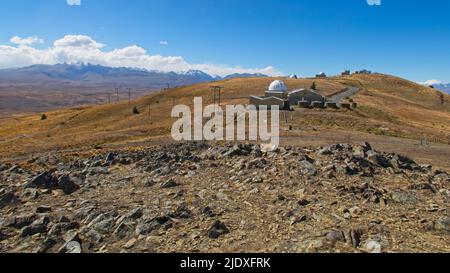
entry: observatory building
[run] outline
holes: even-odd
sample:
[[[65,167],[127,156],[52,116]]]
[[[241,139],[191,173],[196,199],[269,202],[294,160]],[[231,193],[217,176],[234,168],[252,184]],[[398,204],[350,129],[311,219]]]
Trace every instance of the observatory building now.
[[[309,107],[315,104],[320,105],[318,104],[324,105],[326,101],[325,97],[312,90],[308,89],[300,89],[289,92],[287,85],[281,80],[277,80],[272,82],[269,86],[267,91],[265,91],[265,97],[251,96],[250,95],[249,104],[254,105],[258,108],[261,106],[267,106],[269,110],[273,106],[279,106],[279,109],[283,110],[287,110],[294,106]]]
[[[266,91],[265,92],[265,96],[268,97],[276,97],[282,99],[287,99],[288,92],[289,92],[288,88],[284,82],[280,80],[274,80],[269,86],[268,90]]]
[[[316,75],[316,78],[327,78],[327,76],[324,72],[320,72],[320,73]]]

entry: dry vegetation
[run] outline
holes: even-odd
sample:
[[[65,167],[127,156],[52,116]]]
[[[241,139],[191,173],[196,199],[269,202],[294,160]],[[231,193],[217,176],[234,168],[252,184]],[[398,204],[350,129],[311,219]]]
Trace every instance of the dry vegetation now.
[[[153,94],[134,101],[130,104],[126,101],[108,105],[90,106],[65,109],[47,113],[48,120],[42,121],[39,114],[17,116],[13,118],[0,121],[0,152],[3,156],[12,155],[24,155],[54,149],[80,148],[80,146],[90,147],[110,143],[147,139],[168,134],[172,123],[170,116],[171,110],[174,103],[192,105],[194,96],[202,96],[205,104],[212,102],[212,95],[210,89],[210,83],[206,83],[168,90]],[[216,83],[225,87],[223,98],[223,103],[247,103],[249,94],[263,94],[264,90],[273,79],[269,78],[261,79],[234,79]],[[346,87],[341,84],[325,80],[317,80],[316,84],[326,95]],[[309,87],[313,80],[287,80],[289,88]],[[133,115],[132,110],[134,105],[138,106],[141,115]]]
[[[174,103],[192,105],[194,96],[202,96],[205,104],[211,103],[214,99],[209,88],[212,83],[205,83],[162,91],[133,101],[129,105],[128,101],[105,105],[80,107],[48,112],[46,120],[41,120],[41,114],[23,115],[7,119],[0,120],[0,153],[2,157],[21,156],[28,157],[32,154],[46,151],[77,150],[104,147],[112,144],[116,145],[153,140],[159,141],[167,136],[173,121],[169,116]],[[341,134],[342,130],[376,135],[408,138],[418,140],[426,136],[432,141],[448,144],[450,132],[450,98],[445,94],[445,103],[441,104],[437,91],[402,79],[384,75],[355,75],[348,77],[340,77],[325,79],[284,79],[291,90],[296,88],[309,87],[315,82],[319,91],[326,96],[344,89],[347,85],[359,86],[361,91],[354,99],[360,104],[356,111],[342,110],[298,110],[288,114],[292,118],[287,122],[294,127],[294,131],[335,130],[335,134]],[[213,83],[224,87],[222,104],[247,103],[249,95],[261,95],[274,78],[247,78],[227,80]],[[132,109],[136,105],[140,111],[139,115],[132,114]],[[284,137],[295,136],[295,132],[285,132]]]

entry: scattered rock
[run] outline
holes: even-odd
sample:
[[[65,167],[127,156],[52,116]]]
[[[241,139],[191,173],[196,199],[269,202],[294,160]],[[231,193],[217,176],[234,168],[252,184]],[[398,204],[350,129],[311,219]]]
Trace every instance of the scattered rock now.
[[[310,203],[311,202],[306,199],[302,199],[297,202],[298,205],[303,207],[309,205]]]
[[[203,214],[209,217],[215,217],[216,215],[211,208],[207,206],[208,207],[203,208],[202,211]]]
[[[48,237],[44,239],[38,248],[36,252],[39,253],[46,253],[57,244],[57,240],[53,238],[49,237]]]
[[[436,222],[434,226],[435,230],[442,231],[450,232],[450,217],[448,218],[442,219]]]
[[[131,226],[125,223],[120,223],[116,229],[115,228],[114,235],[117,237],[115,238],[121,239],[126,238],[129,234],[131,232],[132,228]]]
[[[25,184],[24,187],[25,189],[30,188],[38,188],[49,189],[53,189],[57,187],[57,182],[51,174],[47,172],[45,172],[38,175]]]
[[[309,219],[304,215],[300,215],[302,216],[293,216],[289,219],[291,219],[290,224],[293,225],[307,221]]]
[[[192,213],[187,206],[188,205],[182,204],[184,205],[179,206],[175,212],[170,215],[171,218],[181,219],[185,219],[190,218],[192,217]]]
[[[25,215],[20,215],[15,217],[11,217],[4,220],[3,221],[2,226],[9,227],[17,229],[21,229],[27,226],[31,225],[32,222],[36,219],[36,215],[34,214],[29,214]]]
[[[45,213],[53,211],[51,210],[53,209],[49,206],[40,206],[36,209],[36,213]]]
[[[208,231],[208,237],[212,239],[216,239],[223,235],[230,233],[229,229],[226,227],[227,226],[220,221],[218,220],[216,221],[215,221]]]
[[[0,196],[0,209],[7,206],[16,204],[20,203],[20,201],[11,191]]]
[[[167,229],[171,227],[172,223],[169,217],[165,216],[159,216],[161,217],[151,218],[153,219],[144,220],[136,226],[136,235],[149,235],[151,232],[160,228],[164,228]]]
[[[346,242],[346,240],[343,232],[341,231],[332,231],[328,233],[326,237],[327,239],[328,240],[334,242]]]
[[[374,164],[382,167],[387,168],[392,166],[389,160],[382,155],[372,150],[371,150],[366,153],[368,161]]]
[[[414,250],[423,251],[423,246],[414,245],[412,240],[399,234],[405,228],[416,223],[420,228],[416,232],[441,232],[440,237],[450,234],[450,218],[436,219],[444,213],[450,198],[450,177],[446,172],[435,169],[428,165],[419,165],[407,157],[375,151],[368,143],[360,145],[338,144],[323,148],[280,147],[270,151],[263,151],[258,145],[248,144],[233,145],[198,143],[181,143],[133,151],[86,156],[73,154],[70,162],[55,155],[45,155],[24,165],[0,164],[0,250],[45,253],[58,251],[63,253],[136,251],[169,252],[208,252],[223,247],[226,252],[240,243],[244,252],[247,245],[258,246],[260,251],[307,252],[361,252],[378,253],[390,251],[390,237],[403,239],[392,251]],[[427,238],[430,251],[442,251],[445,247],[444,240],[438,240],[436,236],[420,237]],[[231,231],[218,220],[208,229],[203,231],[205,220],[212,222],[220,217],[237,229],[229,236],[223,236]],[[222,238],[226,244],[211,240],[202,240],[201,234],[213,239]],[[254,242],[260,235],[266,236],[266,241]],[[34,177],[39,168],[49,170]],[[365,223],[364,229],[350,228]],[[30,171],[23,166],[34,165]],[[15,203],[21,206],[8,206]],[[382,214],[384,221],[379,220]]]
[[[53,225],[50,229],[48,233],[48,235],[55,236],[59,236],[71,230],[77,229],[79,228],[79,224],[74,222],[61,222]]]
[[[67,243],[60,249],[60,253],[74,254],[78,254],[82,253],[82,249],[81,244],[77,241],[72,241]]]
[[[28,201],[37,199],[39,196],[39,191],[33,188],[28,188],[24,190],[21,195],[21,198]]]
[[[327,147],[320,149],[318,152],[319,155],[329,155],[333,154],[332,149],[331,151],[331,147]]]
[[[366,252],[371,253],[377,254],[382,253],[382,247],[380,243],[376,241],[370,240],[366,242],[365,246],[365,250]]]
[[[170,179],[168,181],[164,182],[161,186],[161,188],[165,189],[177,187],[179,185],[174,181],[176,180]]]
[[[36,220],[30,225],[23,228],[21,233],[21,237],[25,237],[32,236],[36,234],[40,234],[48,232],[47,231],[47,225],[50,221],[48,217],[46,216],[44,216]]]
[[[85,235],[89,240],[95,244],[97,244],[101,242],[103,238],[102,239],[102,235],[95,230],[94,229],[90,229],[89,231],[85,233]]]
[[[129,240],[124,246],[125,249],[130,249],[134,247],[137,242],[137,239],[135,238],[133,238]]]
[[[126,215],[127,218],[130,219],[136,220],[141,218],[143,215],[143,209],[141,208],[135,208]]]
[[[116,159],[117,155],[118,154],[112,153],[108,153],[108,154],[105,159],[105,162],[110,163],[114,161]]]
[[[259,184],[257,183],[262,183],[263,181],[263,180],[260,176],[256,176],[252,179],[252,183]]]
[[[75,230],[71,230],[71,231],[66,232],[62,237],[65,242],[69,242],[74,241],[81,242],[81,240],[79,236],[79,232]]]
[[[346,238],[346,242],[356,248],[359,247],[359,246],[361,242],[361,237],[363,233],[362,230],[356,229],[352,229],[347,232],[344,232],[345,238]]]
[[[391,196],[393,201],[397,203],[403,204],[407,204],[412,205],[419,203],[420,200],[413,194],[405,191],[394,191]]]
[[[316,168],[310,161],[306,160],[302,160],[301,162],[300,160],[300,169],[301,169],[300,173],[303,175],[314,176],[317,174],[317,170]]]
[[[72,181],[68,175],[62,175],[58,180],[58,186],[62,189],[64,193],[69,195],[75,192],[78,188],[78,186]]]
[[[150,188],[151,187],[152,187],[158,183],[153,179],[147,179],[144,183],[144,187]]]
[[[0,232],[0,242],[9,238],[10,236],[6,234],[1,231]]]
[[[92,225],[93,229],[94,229],[100,233],[102,234],[106,234],[110,233],[114,226],[114,218],[110,217],[112,218],[109,218],[99,221]]]

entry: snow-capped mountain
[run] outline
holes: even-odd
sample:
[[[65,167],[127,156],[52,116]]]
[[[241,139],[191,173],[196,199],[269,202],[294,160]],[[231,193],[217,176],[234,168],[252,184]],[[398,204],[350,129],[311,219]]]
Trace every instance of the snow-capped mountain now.
[[[266,75],[258,74],[235,74],[224,77],[212,76],[200,70],[191,70],[183,72],[170,72],[152,71],[134,68],[117,67],[107,67],[99,65],[85,64],[57,64],[55,65],[34,65],[22,68],[6,69],[0,70],[0,86],[37,85],[41,88],[47,85],[52,86],[66,85],[84,87],[102,87],[109,88],[114,87],[135,88],[153,90],[157,90],[168,87],[173,87],[213,81],[224,79],[239,77],[261,77]]]
[[[227,76],[226,75],[223,79],[241,78],[246,78],[250,77],[257,78],[262,77],[266,77],[268,76],[260,73],[251,74],[249,73],[238,74],[240,73],[234,73],[236,74],[231,74]]]
[[[433,85],[434,88],[447,93],[450,94],[450,84],[437,84]]]

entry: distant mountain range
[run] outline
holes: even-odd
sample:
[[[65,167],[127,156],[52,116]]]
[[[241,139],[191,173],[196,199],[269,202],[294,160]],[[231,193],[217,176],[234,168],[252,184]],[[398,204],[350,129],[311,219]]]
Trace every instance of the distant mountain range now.
[[[122,88],[133,88],[151,90],[158,90],[169,87],[173,87],[233,78],[240,77],[266,77],[266,75],[260,74],[235,74],[229,75],[224,78],[210,75],[198,70],[192,70],[184,72],[164,72],[122,67],[120,68],[107,67],[99,65],[83,64],[58,64],[54,65],[35,65],[27,67],[10,69],[4,69],[0,70],[0,86],[22,86],[39,85],[40,88],[47,86],[51,88],[56,87],[67,86],[105,88],[117,87]]]
[[[241,78],[246,78],[250,77],[257,78],[263,77],[267,77],[269,76],[259,73],[252,74],[246,73],[241,74],[237,73],[234,73],[236,74],[231,74],[227,76],[223,77],[223,79]]]
[[[258,74],[233,74],[223,78],[213,76],[198,70],[192,70],[184,72],[171,72],[151,71],[133,68],[117,68],[86,64],[58,64],[54,65],[35,65],[21,68],[7,69],[0,69],[0,116],[18,113],[43,111],[80,105],[105,103],[128,99],[130,94],[133,99],[152,92],[170,87],[176,87],[239,77],[266,77],[266,75]]]
[[[437,84],[433,85],[434,88],[447,93],[450,94],[450,84]]]

